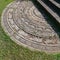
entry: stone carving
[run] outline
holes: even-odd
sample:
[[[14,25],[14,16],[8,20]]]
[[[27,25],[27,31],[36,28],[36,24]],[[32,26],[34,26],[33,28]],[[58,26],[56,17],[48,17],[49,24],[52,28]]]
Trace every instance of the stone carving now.
[[[14,1],[16,2],[11,3],[13,4],[8,5],[8,6],[4,11],[2,15],[2,26],[3,26],[5,30],[9,35],[12,39],[13,40],[14,40],[19,43],[21,44],[21,43],[25,46],[26,45],[31,48],[31,47],[36,49],[39,50],[45,51],[48,52],[56,52],[60,51],[60,47],[59,49],[60,45],[59,42],[60,44],[59,38],[57,34],[47,22],[45,19],[45,18],[42,13],[40,13],[31,1],[28,1],[28,3],[25,1],[21,2],[17,1],[19,2]]]

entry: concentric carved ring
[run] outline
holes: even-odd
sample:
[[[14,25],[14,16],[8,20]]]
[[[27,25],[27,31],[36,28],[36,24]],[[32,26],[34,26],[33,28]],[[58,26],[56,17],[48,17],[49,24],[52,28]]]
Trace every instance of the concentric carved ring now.
[[[14,1],[14,2],[7,6],[2,15],[2,25],[4,28],[4,29],[9,35],[12,39],[13,40],[20,44],[22,43],[25,47],[26,44],[26,46],[37,49],[38,50],[40,50],[48,52],[56,52],[60,51],[60,43],[59,38],[57,34],[47,22],[45,18],[48,18],[44,16],[44,12],[43,14],[37,10],[37,9],[31,1],[26,2],[26,1],[19,2],[18,0],[18,2]]]

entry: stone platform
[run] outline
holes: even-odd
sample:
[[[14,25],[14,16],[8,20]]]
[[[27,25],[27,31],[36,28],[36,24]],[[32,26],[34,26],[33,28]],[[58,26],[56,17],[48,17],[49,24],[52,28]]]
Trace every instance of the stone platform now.
[[[60,52],[60,41],[58,40],[60,40],[58,35],[57,34],[47,22],[45,18],[47,18],[44,14],[43,12],[43,14],[37,10],[37,9],[31,1],[25,2],[27,1],[18,2],[20,1],[17,2],[15,1],[13,2],[7,6],[3,12],[2,17],[2,21],[1,22],[3,29],[4,27],[5,32],[7,32],[11,39],[15,41],[16,43],[20,45],[21,43],[23,46],[27,46],[26,47],[42,51],[49,52]]]

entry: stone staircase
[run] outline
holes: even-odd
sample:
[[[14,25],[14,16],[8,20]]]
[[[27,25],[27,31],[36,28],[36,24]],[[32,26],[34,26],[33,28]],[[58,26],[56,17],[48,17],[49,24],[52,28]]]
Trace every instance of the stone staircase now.
[[[57,8],[60,8],[60,2],[57,1],[59,0],[49,0],[50,2],[54,4]]]
[[[41,5],[42,5],[45,10],[55,19],[59,24],[60,22],[60,2],[59,4],[60,0],[58,3],[57,0],[37,0],[40,4]]]

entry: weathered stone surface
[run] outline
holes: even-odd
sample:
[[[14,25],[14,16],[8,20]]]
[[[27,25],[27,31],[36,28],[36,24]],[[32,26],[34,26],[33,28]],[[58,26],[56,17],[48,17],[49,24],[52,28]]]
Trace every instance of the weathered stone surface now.
[[[60,40],[57,34],[47,22],[45,19],[45,18],[42,13],[40,13],[31,1],[26,2],[26,1],[21,2],[17,1],[19,2],[14,2],[7,7],[4,11],[2,15],[2,25],[7,33],[8,33],[10,37],[13,37],[16,41],[20,41],[19,42],[24,44],[30,47],[32,47],[39,50],[44,51],[50,52],[57,51],[57,48],[59,52],[60,50],[59,46],[60,48],[60,43],[57,42],[60,42],[59,40]]]

